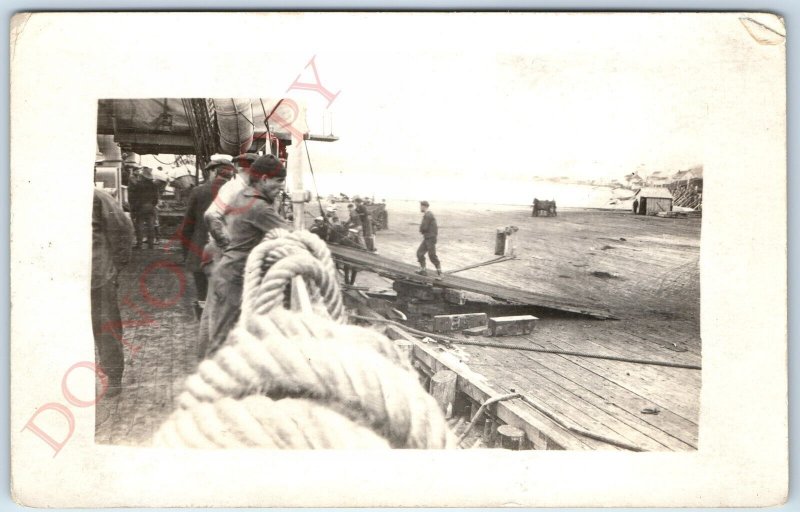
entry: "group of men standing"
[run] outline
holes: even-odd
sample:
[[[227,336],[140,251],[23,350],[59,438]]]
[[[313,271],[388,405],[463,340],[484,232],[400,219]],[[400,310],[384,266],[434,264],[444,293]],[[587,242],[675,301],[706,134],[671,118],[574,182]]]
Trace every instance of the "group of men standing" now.
[[[91,318],[99,369],[106,377],[104,396],[110,398],[120,395],[124,370],[123,326],[117,298],[119,271],[130,262],[132,248],[140,249],[145,234],[149,248],[153,248],[158,236],[157,208],[163,184],[154,179],[152,169],[136,165],[128,166],[128,202],[130,209],[130,219],[126,214],[117,197],[97,188],[93,190],[92,232]]]
[[[205,167],[206,181],[194,188],[189,197],[187,211],[178,232],[187,269],[193,274],[198,295],[195,308],[200,320],[198,360],[206,359],[220,348],[238,319],[241,309],[245,266],[249,254],[263,239],[265,234],[275,228],[291,229],[290,225],[278,214],[277,207],[286,185],[286,167],[276,156],[246,153],[231,159],[214,159]],[[134,228],[115,199],[102,191],[95,190],[92,224],[93,230],[92,285],[92,321],[101,367],[108,377],[110,394],[119,394],[123,372],[122,329],[116,294],[118,269],[129,262]],[[136,233],[137,247],[141,244],[143,232],[147,234],[149,245],[153,243],[153,220],[158,199],[158,189],[150,174],[144,170],[140,183],[134,183],[134,192],[130,199],[133,216],[140,228]],[[417,251],[421,274],[426,274],[425,254],[441,276],[441,265],[436,253],[438,226],[427,201],[420,201],[420,211],[424,214],[419,230],[424,238]],[[368,250],[374,251],[374,236],[368,212],[360,199],[355,199],[355,205],[349,205],[351,223],[362,228]]]
[[[361,198],[356,197],[353,203],[347,204],[348,218],[342,222],[337,215],[335,205],[328,206],[323,216],[315,218],[314,223],[310,228],[311,232],[316,234],[326,241],[336,243],[346,243],[345,239],[361,248],[373,252],[377,252],[375,245],[375,231],[371,214]]]
[[[285,190],[286,170],[284,164],[273,155],[243,154],[233,160],[221,159],[211,161],[206,167],[207,180],[192,190],[185,218],[178,231],[187,269],[192,272],[198,292],[197,311],[201,317],[198,358],[202,359],[212,354],[220,347],[238,319],[241,306],[245,264],[250,251],[274,228],[291,228],[276,212],[276,201]],[[151,249],[155,240],[154,221],[159,194],[151,173],[146,168],[129,182],[129,201],[132,215],[140,229],[136,230],[115,197],[95,188],[92,215],[92,257],[91,308],[92,326],[100,369],[107,378],[105,397],[111,397],[120,394],[124,367],[122,324],[117,295],[119,271],[130,261],[134,235],[139,248],[145,233]]]
[[[189,207],[179,232],[183,244],[187,267],[193,273],[198,291],[196,309],[200,315],[199,359],[205,358],[217,351],[238,319],[241,307],[245,264],[250,251],[263,240],[264,235],[274,228],[292,228],[277,212],[278,201],[285,189],[286,171],[284,164],[272,154],[261,156],[249,153],[237,156],[234,160],[214,160],[205,167],[208,177],[205,184],[194,189],[189,198]]]

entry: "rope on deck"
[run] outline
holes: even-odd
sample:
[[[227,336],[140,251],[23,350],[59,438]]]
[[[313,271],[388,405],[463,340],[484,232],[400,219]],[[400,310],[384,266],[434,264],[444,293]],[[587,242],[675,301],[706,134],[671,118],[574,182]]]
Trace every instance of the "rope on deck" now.
[[[423,389],[411,364],[389,339],[371,329],[343,324],[345,317],[335,267],[326,244],[315,235],[302,231],[272,230],[251,253],[246,264],[241,318],[217,354],[201,363],[196,373],[187,378],[184,390],[177,399],[177,408],[153,437],[156,446],[209,448],[222,447],[256,447],[289,449],[348,448],[455,448],[455,440],[436,401]],[[285,288],[297,274],[305,277],[314,314],[304,314],[284,309]]]
[[[369,322],[384,323],[397,326],[415,335],[425,337],[448,344],[456,344],[526,351],[540,353],[609,360],[637,364],[659,366],[695,370],[702,370],[702,366],[668,361],[649,360],[623,357],[553,349],[543,349],[523,344],[490,342],[467,340],[419,330],[391,320],[358,315],[349,315],[350,318]]]

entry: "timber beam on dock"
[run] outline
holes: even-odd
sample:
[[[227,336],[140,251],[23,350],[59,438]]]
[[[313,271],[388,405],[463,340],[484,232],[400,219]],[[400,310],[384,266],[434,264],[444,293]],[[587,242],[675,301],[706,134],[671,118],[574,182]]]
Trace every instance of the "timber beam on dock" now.
[[[567,302],[561,299],[525,290],[487,283],[446,273],[441,276],[424,276],[416,273],[417,267],[409,264],[392,260],[383,256],[357,249],[330,244],[329,247],[335,260],[358,270],[370,271],[393,280],[402,280],[477,293],[513,303],[538,307],[543,309],[587,316],[599,319],[616,319],[609,312],[575,303]]]

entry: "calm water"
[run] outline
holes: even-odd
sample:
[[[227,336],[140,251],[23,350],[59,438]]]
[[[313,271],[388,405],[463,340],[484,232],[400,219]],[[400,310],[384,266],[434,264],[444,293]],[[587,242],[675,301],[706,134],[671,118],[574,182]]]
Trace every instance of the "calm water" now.
[[[496,204],[530,205],[535,197],[544,200],[556,200],[559,207],[612,208],[627,207],[627,203],[609,204],[617,196],[632,195],[630,191],[620,189],[615,191],[607,187],[597,187],[556,183],[539,180],[512,181],[491,179],[469,180],[449,179],[433,176],[417,176],[404,179],[378,176],[357,178],[332,177],[317,174],[317,183],[320,196],[326,197],[330,194],[344,193],[352,197],[355,194],[366,196],[374,196],[376,200],[411,200],[426,199],[432,202],[437,201]],[[310,180],[306,180],[305,187],[314,189]]]

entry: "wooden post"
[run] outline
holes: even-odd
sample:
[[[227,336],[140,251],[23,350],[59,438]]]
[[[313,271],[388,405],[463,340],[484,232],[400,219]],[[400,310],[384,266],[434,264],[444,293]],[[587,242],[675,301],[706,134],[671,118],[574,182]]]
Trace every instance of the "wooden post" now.
[[[469,411],[468,410],[470,420],[475,422],[476,426],[481,424],[484,420],[483,414],[482,416],[476,418],[475,416],[480,408],[481,404],[478,402],[470,399]]]
[[[506,239],[505,228],[498,227],[496,231],[495,250],[494,254],[500,256],[504,255],[506,247],[505,241]]]
[[[497,428],[497,432],[500,440],[500,444],[502,448],[513,450],[521,450],[524,439],[524,431],[516,427],[509,425],[503,425]]]
[[[450,418],[452,415],[456,392],[457,373],[449,370],[440,370],[432,376],[430,386],[430,392],[445,414],[445,418]]]
[[[495,444],[495,439],[497,430],[496,421],[489,416],[487,416],[484,425],[483,436],[486,446],[490,448],[493,448]]]

